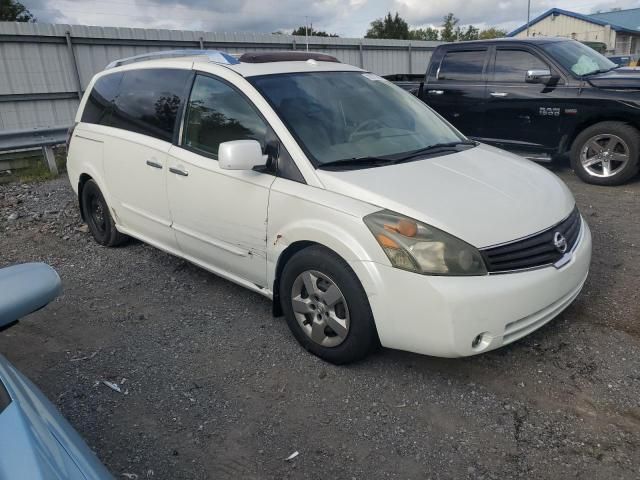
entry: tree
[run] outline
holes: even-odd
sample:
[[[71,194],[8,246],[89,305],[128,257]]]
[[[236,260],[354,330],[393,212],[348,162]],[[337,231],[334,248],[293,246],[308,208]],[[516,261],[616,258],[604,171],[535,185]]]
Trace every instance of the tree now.
[[[468,25],[466,30],[463,31],[460,27],[456,27],[456,41],[462,41],[475,40],[479,39],[479,29],[472,25]]]
[[[453,13],[449,13],[443,18],[444,22],[442,25],[442,29],[440,33],[440,40],[447,42],[452,42],[457,40],[457,36],[456,27],[459,21],[454,15]]]
[[[386,16],[387,17],[377,19],[370,23],[370,28],[366,33],[365,38],[390,39],[409,39],[409,28],[407,22],[398,15],[397,11],[393,17],[390,11]]]
[[[324,31],[318,31],[309,27],[301,26],[293,30],[292,35],[304,36],[308,34],[310,36],[325,37],[338,37],[338,34],[330,34]],[[308,33],[307,32],[308,29]]]
[[[418,29],[413,29],[409,31],[409,39],[414,40],[422,40],[437,41],[439,38],[439,32],[436,28],[428,27],[425,29],[420,28]]]
[[[17,0],[0,0],[0,21],[21,22],[35,22],[36,20],[29,10]]]
[[[486,39],[501,38],[506,36],[508,32],[505,30],[499,29],[494,27],[490,27],[490,28],[483,30],[479,34],[479,39],[486,40]]]

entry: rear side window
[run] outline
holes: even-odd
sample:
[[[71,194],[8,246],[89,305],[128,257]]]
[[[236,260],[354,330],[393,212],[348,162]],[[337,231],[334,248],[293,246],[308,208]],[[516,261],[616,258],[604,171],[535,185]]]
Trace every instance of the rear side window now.
[[[139,69],[125,72],[117,95],[114,101],[111,114],[105,124],[114,127],[146,135],[171,142],[177,117],[186,89],[190,71],[174,69]]]
[[[115,73],[100,77],[95,83],[85,106],[81,120],[82,122],[89,123],[107,125],[113,104],[123,77],[123,73]]]
[[[183,144],[195,149],[211,155],[217,158],[218,150],[220,143],[236,140],[251,139],[258,140],[264,148],[268,127],[245,97],[224,82],[207,76],[197,76],[192,91],[186,110]]]
[[[525,77],[528,70],[544,70],[549,69],[548,65],[534,55],[526,51],[518,50],[497,50],[494,72],[494,81],[517,82],[525,83]]]
[[[471,51],[451,51],[446,53],[441,63],[438,79],[443,80],[457,80],[468,81],[481,80],[483,76],[483,72],[486,54],[486,50],[473,50]]]

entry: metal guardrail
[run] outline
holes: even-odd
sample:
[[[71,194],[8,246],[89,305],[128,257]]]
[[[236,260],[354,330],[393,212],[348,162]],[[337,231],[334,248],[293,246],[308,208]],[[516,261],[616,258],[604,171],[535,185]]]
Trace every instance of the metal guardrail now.
[[[22,130],[14,130],[0,131],[0,152],[38,148],[42,148],[44,158],[51,173],[57,175],[58,171],[52,146],[59,145],[65,143],[69,127],[56,127],[54,128],[45,128]]]

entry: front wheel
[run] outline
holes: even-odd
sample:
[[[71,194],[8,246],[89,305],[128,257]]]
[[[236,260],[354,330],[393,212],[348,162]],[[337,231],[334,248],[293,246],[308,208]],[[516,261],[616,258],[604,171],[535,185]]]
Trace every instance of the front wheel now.
[[[357,277],[346,262],[328,249],[318,246],[313,246],[296,253],[286,264],[281,277],[280,296],[287,323],[294,336],[302,346],[322,359],[335,364],[351,363],[364,357],[378,344],[377,335],[372,314],[367,297]]]
[[[602,122],[587,128],[576,137],[571,150],[571,165],[578,176],[584,181],[592,184],[610,186],[619,185],[626,182],[638,173],[640,166],[640,132],[632,126],[624,123],[611,121],[612,122]]]

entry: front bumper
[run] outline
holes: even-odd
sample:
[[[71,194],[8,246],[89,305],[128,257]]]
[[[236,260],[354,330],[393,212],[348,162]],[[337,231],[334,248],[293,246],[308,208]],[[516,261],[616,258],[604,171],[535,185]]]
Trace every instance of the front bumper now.
[[[559,269],[553,266],[522,272],[471,277],[425,276],[372,262],[353,262],[351,266],[361,280],[369,299],[381,343],[386,347],[441,357],[456,357],[473,355],[491,350],[519,339],[539,328],[563,311],[578,295],[587,277],[591,256],[591,234],[588,226],[583,219],[580,237],[570,260]],[[473,342],[481,334],[480,341]]]

